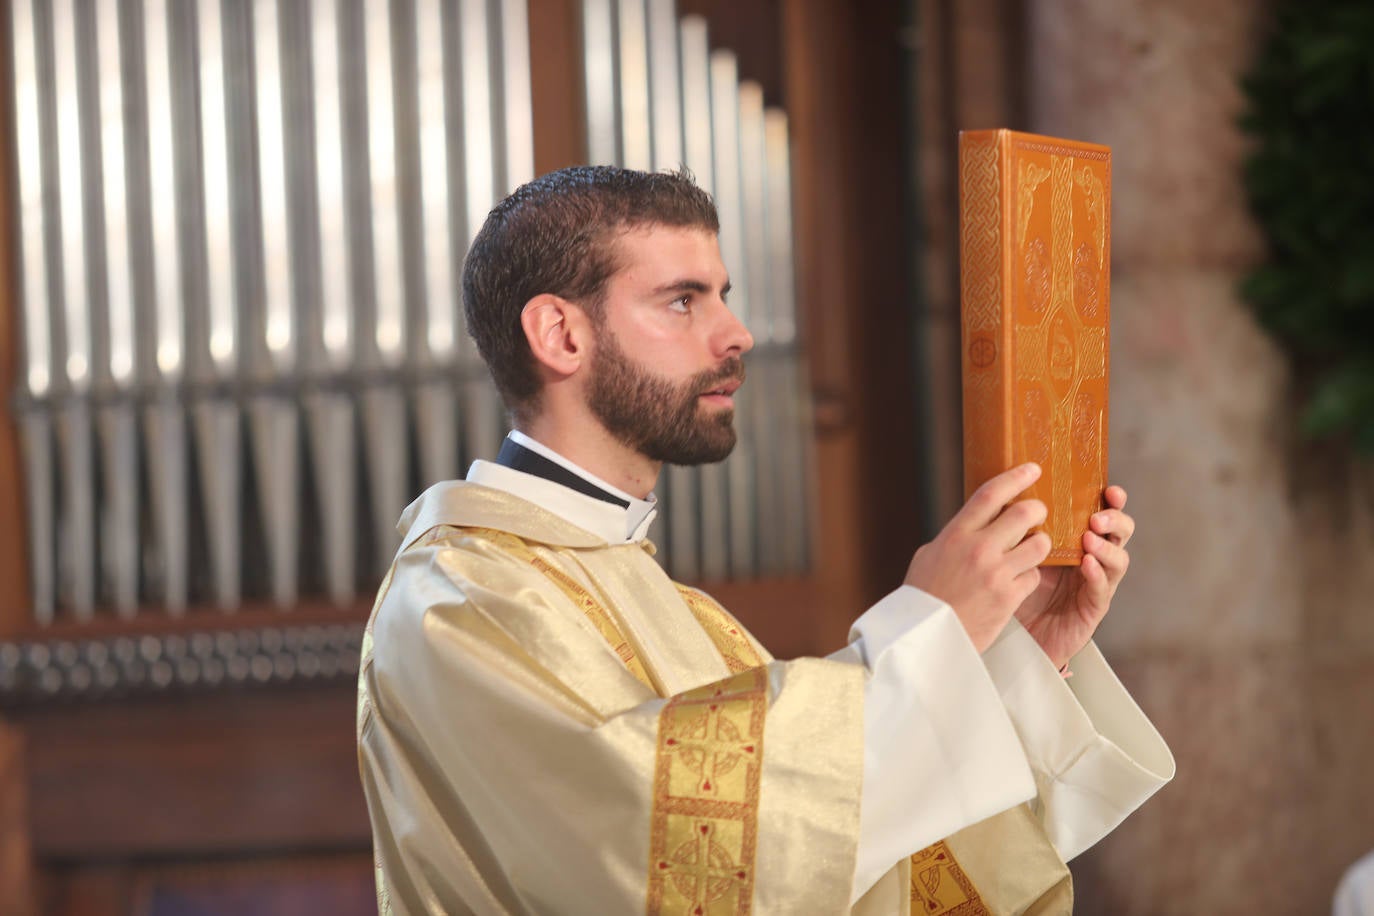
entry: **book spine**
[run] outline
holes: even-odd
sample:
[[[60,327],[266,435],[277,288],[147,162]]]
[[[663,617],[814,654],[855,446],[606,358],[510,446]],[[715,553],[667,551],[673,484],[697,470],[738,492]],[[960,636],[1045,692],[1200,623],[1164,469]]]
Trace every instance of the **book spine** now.
[[[1012,460],[1009,409],[1010,399],[1007,346],[1009,336],[1008,295],[1005,257],[1008,247],[1006,202],[1009,196],[1009,178],[1004,169],[1006,131],[969,131],[960,134],[959,151],[961,318],[965,498],[990,478],[1010,466]]]

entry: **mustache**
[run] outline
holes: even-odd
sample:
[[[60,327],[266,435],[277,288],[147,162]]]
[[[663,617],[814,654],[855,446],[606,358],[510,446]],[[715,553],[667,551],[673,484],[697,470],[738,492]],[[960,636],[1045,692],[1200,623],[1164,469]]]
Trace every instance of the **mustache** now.
[[[720,366],[699,373],[693,378],[691,387],[701,392],[710,391],[728,381],[737,381],[742,385],[746,377],[746,370],[742,359],[736,355],[723,361]]]

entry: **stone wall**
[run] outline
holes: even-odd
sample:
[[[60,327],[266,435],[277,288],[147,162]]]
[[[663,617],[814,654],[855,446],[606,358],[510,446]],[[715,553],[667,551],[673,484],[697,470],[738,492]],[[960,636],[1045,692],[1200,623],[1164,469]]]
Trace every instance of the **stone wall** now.
[[[1027,17],[1030,129],[1106,143],[1114,148],[1112,479],[1127,487],[1140,530],[1132,544],[1132,571],[1098,640],[1172,747],[1180,767],[1177,779],[1111,837],[1075,863],[1080,914],[1326,913],[1341,870],[1374,845],[1374,474],[1343,456],[1297,442],[1285,360],[1236,295],[1237,282],[1264,249],[1248,215],[1239,179],[1245,141],[1234,125],[1242,102],[1236,79],[1249,65],[1264,31],[1263,4],[1249,0],[1155,0],[1032,0]]]

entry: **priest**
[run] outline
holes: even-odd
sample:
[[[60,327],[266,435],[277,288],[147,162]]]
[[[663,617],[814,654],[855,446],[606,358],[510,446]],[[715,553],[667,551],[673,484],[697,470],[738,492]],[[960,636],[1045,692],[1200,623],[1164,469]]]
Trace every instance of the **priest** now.
[[[672,581],[653,559],[654,488],[663,465],[722,461],[735,445],[734,404],[753,339],[731,311],[714,204],[686,175],[581,166],[538,177],[495,206],[468,253],[462,284],[467,325],[511,413],[514,429],[493,461],[475,461],[465,480],[434,485],[402,515],[403,544],[380,590],[364,642],[357,723],[361,771],[372,823],[382,913],[957,914],[1070,911],[1073,890],[1065,863],[1109,832],[1174,774],[1170,752],[1090,641],[1126,571],[1133,524],[1118,486],[1082,537],[1086,554],[1079,568],[1040,568],[1049,550],[1043,502],[1018,498],[1040,473],[1030,464],[991,479],[912,560],[904,581],[854,622],[848,644],[828,657],[777,661],[710,595]]]

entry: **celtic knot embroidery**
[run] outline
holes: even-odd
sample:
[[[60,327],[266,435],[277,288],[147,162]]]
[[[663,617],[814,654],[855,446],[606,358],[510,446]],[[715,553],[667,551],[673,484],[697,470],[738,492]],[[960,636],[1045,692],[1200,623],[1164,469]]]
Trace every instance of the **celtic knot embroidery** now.
[[[719,682],[673,697],[660,714],[651,829],[647,913],[701,916],[749,913],[752,905],[763,730],[767,706],[767,671],[756,667]]]

